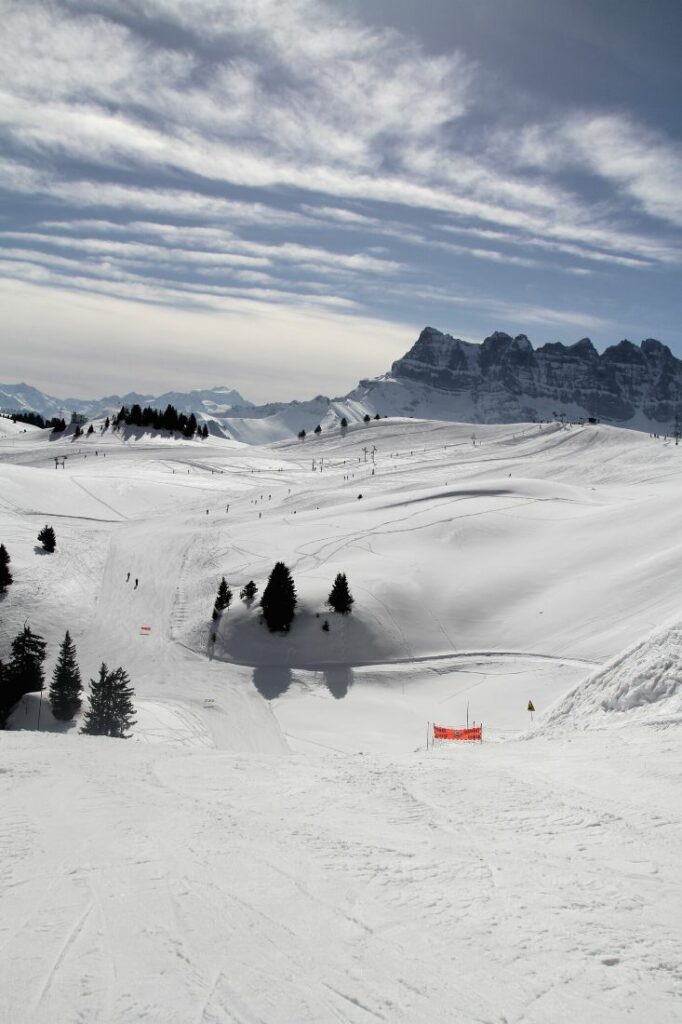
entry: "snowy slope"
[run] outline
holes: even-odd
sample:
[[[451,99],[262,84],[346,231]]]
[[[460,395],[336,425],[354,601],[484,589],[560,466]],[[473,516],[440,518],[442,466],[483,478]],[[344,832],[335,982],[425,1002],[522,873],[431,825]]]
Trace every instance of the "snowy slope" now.
[[[607,427],[481,427],[474,446],[470,426],[393,419],[262,449],[214,439],[194,443],[107,434],[46,444],[40,435],[22,435],[1,447],[3,538],[12,556],[16,582],[4,600],[1,640],[5,647],[24,619],[29,594],[33,624],[45,630],[52,652],[66,627],[73,631],[89,672],[131,645],[128,663],[141,695],[157,697],[158,658],[170,658],[165,640],[174,638],[172,673],[195,657],[203,674],[210,645],[212,670],[249,681],[248,690],[280,693],[285,730],[306,740],[309,715],[314,740],[320,699],[305,694],[329,693],[326,727],[353,749],[396,741],[412,750],[416,718],[433,719],[442,700],[459,720],[467,711],[501,734],[524,728],[529,696],[540,713],[588,673],[677,610],[675,581],[682,568],[682,548],[678,536],[678,447]],[[257,609],[235,599],[237,590],[251,577],[262,587],[274,562],[281,557],[293,568],[300,600],[297,628],[287,637],[271,637],[259,626]],[[338,571],[347,572],[357,602],[347,620],[332,615],[330,633],[321,632],[330,584]],[[400,718],[376,738],[372,715],[365,719],[364,702],[381,709],[387,681],[406,698],[401,712],[392,701],[390,715]],[[213,646],[209,611],[223,573],[236,591],[234,606],[218,625]],[[527,698],[517,692],[511,706],[495,697],[500,678],[539,680]],[[48,519],[56,525],[60,544],[52,558],[35,554],[36,533]],[[151,625],[160,650],[138,633],[141,624]],[[136,593],[123,584],[128,571],[142,582]],[[54,458],[67,454],[66,469],[54,470]],[[473,694],[464,683],[483,680]]]
[[[403,757],[347,756],[326,750],[280,759],[114,742],[8,733],[3,739],[0,808],[3,848],[0,936],[6,951],[0,969],[4,1020],[17,1024],[162,1021],[166,1024],[234,1021],[272,1024],[385,1021],[401,1024],[501,1021],[547,1024],[677,1022],[680,996],[679,737],[648,744],[646,735],[584,734],[572,743],[491,744]]]
[[[635,722],[651,725],[665,725],[682,722],[682,625],[676,622],[655,631],[623,652],[566,696],[548,713],[545,726],[550,731],[559,728],[611,728]]]
[[[178,1022],[435,1022],[514,1021],[526,1024],[676,1020],[680,995],[680,784],[678,584],[682,565],[679,519],[682,449],[669,442],[610,427],[484,426],[393,418],[270,445],[107,434],[48,442],[41,431],[0,434],[0,539],[10,552],[15,582],[0,603],[0,658],[26,619],[48,640],[48,675],[66,627],[74,637],[84,678],[94,677],[102,660],[127,668],[135,688],[138,721],[131,742],[88,738],[55,723],[37,694],[22,700],[0,742],[0,943],[0,1020],[14,1024]],[[299,597],[298,617],[288,636],[271,636],[236,593],[250,577],[261,587],[279,557],[292,567]],[[463,726],[468,712],[485,729],[485,744],[425,751],[427,721]],[[324,601],[338,571],[346,572],[357,604],[348,619],[331,614]],[[210,610],[222,574],[236,592],[233,606],[214,627]],[[46,521],[55,525],[58,549],[49,556],[36,551],[36,533]],[[529,733],[528,699],[539,711]]]

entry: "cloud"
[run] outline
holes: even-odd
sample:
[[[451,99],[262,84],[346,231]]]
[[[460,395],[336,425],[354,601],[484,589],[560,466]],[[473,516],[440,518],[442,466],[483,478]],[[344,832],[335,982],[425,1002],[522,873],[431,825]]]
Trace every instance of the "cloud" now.
[[[398,263],[361,252],[342,253],[295,243],[270,244],[239,239],[226,232],[221,233],[213,230],[190,229],[188,241],[200,244],[195,248],[184,248],[186,228],[165,224],[138,224],[131,231],[159,235],[167,245],[162,245],[130,240],[105,239],[52,233],[0,231],[1,237],[93,253],[124,259],[159,261],[184,264],[243,265],[265,267],[277,262],[333,268],[364,273],[385,274],[397,271],[401,267]]]
[[[501,154],[486,134],[459,126],[474,104],[478,69],[458,53],[433,58],[400,33],[368,29],[314,0],[285,4],[272,2],[174,3],[167,0],[128,3],[128,26],[121,25],[119,5],[98,3],[96,15],[73,8],[69,16],[49,5],[9,3],[0,109],[13,143],[26,153],[67,157],[110,168],[138,168],[159,174],[170,169],[221,185],[273,190],[285,187],[337,198],[439,211],[567,243],[585,242],[626,257],[647,257],[648,239],[627,234],[544,173],[551,167],[548,159],[525,160],[534,173],[516,174],[514,152]],[[68,202],[161,209],[265,223],[267,208],[177,190],[138,189],[113,183],[49,182],[45,189]],[[562,138],[585,138],[598,173],[611,174],[613,151],[623,143],[623,132],[602,132],[603,124],[567,123]],[[631,191],[646,196],[646,210],[661,209],[675,188],[674,159],[660,144],[658,151],[670,167],[665,190],[648,180],[641,150],[631,156],[627,173]],[[145,23],[163,20],[212,47],[210,55],[200,47],[169,50],[143,33]],[[337,209],[336,219],[360,227],[362,214]],[[295,213],[272,211],[273,223],[295,223]],[[224,44],[224,57],[216,57],[216,37]],[[311,216],[309,202],[297,216]],[[319,216],[331,216],[328,202]],[[670,258],[664,247],[656,259]],[[529,135],[523,150],[532,148]]]
[[[498,94],[486,71],[459,52],[429,54],[414,37],[366,26],[323,0],[95,0],[4,0],[0,55],[0,136],[6,156],[0,160],[0,187],[16,199],[4,207],[5,274],[51,290],[119,296],[119,300],[257,319],[256,311],[310,307],[321,314],[344,309],[349,317],[420,308],[450,280],[477,291],[469,306],[548,325],[601,324],[597,291],[620,281],[621,297],[680,266],[681,182],[679,145],[621,113],[535,111],[528,125],[528,102]]]
[[[529,126],[522,134],[518,151],[520,161],[527,165],[555,171],[565,168],[575,167],[586,170],[615,185],[621,193],[636,200],[645,212],[677,227],[682,226],[682,145],[639,123],[632,117],[620,114],[579,114],[570,116],[558,124]]]

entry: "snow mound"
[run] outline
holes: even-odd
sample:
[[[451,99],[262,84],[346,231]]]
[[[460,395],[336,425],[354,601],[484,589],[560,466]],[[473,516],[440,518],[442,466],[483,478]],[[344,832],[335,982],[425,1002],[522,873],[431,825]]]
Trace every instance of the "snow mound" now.
[[[585,680],[558,703],[548,714],[545,724],[545,730],[602,728],[638,722],[647,724],[666,725],[682,721],[682,621],[659,629],[626,650],[605,666]]]

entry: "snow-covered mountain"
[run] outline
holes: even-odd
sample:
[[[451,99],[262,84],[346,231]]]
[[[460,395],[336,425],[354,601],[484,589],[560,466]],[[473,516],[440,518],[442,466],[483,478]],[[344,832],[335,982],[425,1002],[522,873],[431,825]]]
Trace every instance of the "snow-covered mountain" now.
[[[600,353],[587,337],[571,345],[549,343],[534,349],[526,335],[511,336],[497,331],[476,345],[427,326],[407,354],[393,363],[390,373],[361,381],[350,393],[334,399],[321,395],[306,401],[278,402],[255,406],[235,391],[224,387],[186,392],[170,392],[156,396],[133,393],[90,401],[53,398],[27,385],[0,385],[0,410],[30,409],[47,416],[73,411],[95,418],[135,403],[163,408],[169,403],[184,412],[192,412],[213,423],[212,430],[247,443],[267,443],[286,439],[302,430],[309,432],[319,423],[324,431],[337,425],[344,416],[351,423],[360,423],[365,416],[397,416],[474,423],[525,422],[563,417],[573,420],[595,417],[610,424],[659,433],[670,432],[682,395],[682,364],[662,342],[649,338],[636,345],[626,339]]]
[[[185,392],[169,392],[159,395],[143,394],[131,392],[122,396],[112,395],[97,399],[56,398],[26,384],[0,384],[0,411],[34,411],[45,417],[61,416],[76,412],[93,418],[109,415],[124,405],[130,406],[136,403],[157,408],[165,408],[169,403],[181,412],[221,416],[234,407],[249,408],[252,404],[235,390],[222,386]]]
[[[235,438],[246,441],[279,440],[304,428],[308,433],[319,422],[323,429],[337,425],[343,416],[352,424],[367,416],[403,416],[461,422],[484,423],[523,422],[564,417],[570,421],[593,417],[615,425],[661,433],[671,430],[682,392],[682,361],[673,356],[669,348],[655,339],[646,339],[638,346],[626,340],[599,353],[587,337],[570,346],[554,342],[535,349],[527,337],[496,332],[479,344],[464,341],[427,326],[408,353],[393,364],[390,373],[362,381],[346,396],[333,399],[320,396],[309,402],[278,403],[252,408],[236,418],[234,409],[220,423]]]
[[[496,331],[479,345],[466,342],[427,326],[407,354],[393,364],[390,376],[361,384],[367,394],[392,393],[395,382],[416,384],[429,389],[414,396],[412,411],[424,415],[424,403],[430,401],[432,388],[449,397],[434,404],[449,407],[448,419],[482,422],[515,422],[564,414],[569,418],[593,416],[613,424],[644,429],[669,427],[676,413],[682,387],[682,361],[675,358],[668,347],[651,337],[636,345],[626,339],[599,354],[588,337],[568,346],[557,342],[534,349],[526,335],[512,336]]]

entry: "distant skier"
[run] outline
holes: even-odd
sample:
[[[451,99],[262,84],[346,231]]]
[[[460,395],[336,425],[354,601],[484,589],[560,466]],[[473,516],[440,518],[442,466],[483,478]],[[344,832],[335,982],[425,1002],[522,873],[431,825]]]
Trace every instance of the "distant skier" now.
[[[129,582],[131,574],[130,572],[127,573],[126,582]]]
[[[135,582],[134,587],[135,591],[138,587],[138,585],[139,581],[138,578],[135,578]]]

